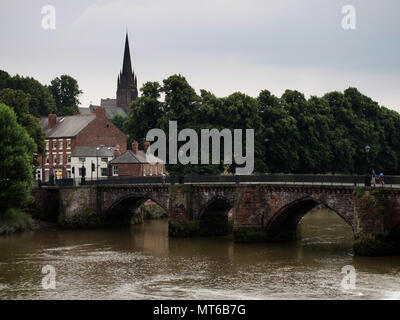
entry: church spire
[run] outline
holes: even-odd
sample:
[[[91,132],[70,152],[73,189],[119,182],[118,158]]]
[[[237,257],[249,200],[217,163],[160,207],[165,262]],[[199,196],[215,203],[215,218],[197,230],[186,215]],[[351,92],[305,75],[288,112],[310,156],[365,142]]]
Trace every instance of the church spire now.
[[[132,74],[132,70],[130,54],[129,43],[128,37],[128,33],[126,33],[125,47],[124,54],[123,65],[122,74],[126,75],[131,74]]]
[[[130,103],[138,97],[137,82],[136,76],[133,71],[130,54],[128,32],[126,32],[125,46],[124,53],[123,64],[122,69],[118,77],[117,84],[117,99],[116,103],[117,107],[121,107],[129,114],[130,108]]]

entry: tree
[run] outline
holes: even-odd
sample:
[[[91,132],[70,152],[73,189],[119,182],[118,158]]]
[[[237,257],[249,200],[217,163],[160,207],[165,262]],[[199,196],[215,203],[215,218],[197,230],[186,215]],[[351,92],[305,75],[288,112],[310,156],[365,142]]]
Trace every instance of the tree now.
[[[122,131],[122,132],[127,133],[127,132],[125,128],[125,123],[127,122],[128,118],[127,116],[123,116],[118,114],[114,116],[111,121],[112,121],[113,124]]]
[[[36,146],[34,142],[27,132],[17,121],[16,115],[12,109],[4,104],[0,103],[0,190],[0,214],[5,213],[8,209],[15,208],[23,208],[31,199],[30,192],[32,187],[33,177],[33,169],[32,165],[34,152],[36,152]]]
[[[0,89],[8,88],[16,90],[21,90],[26,93],[30,95],[29,109],[29,113],[37,117],[44,116],[48,116],[49,112],[55,110],[55,103],[53,98],[49,90],[38,81],[33,78],[26,77],[26,78],[16,75],[16,76],[7,78]],[[0,83],[1,86],[1,80]]]
[[[129,143],[136,139],[141,145],[146,137],[147,132],[151,129],[159,127],[161,119],[163,115],[163,104],[159,101],[161,92],[161,85],[157,82],[145,82],[140,90],[142,92],[141,96],[131,103],[131,112],[124,125],[126,131],[129,135]]]
[[[0,90],[0,101],[6,105],[12,108],[16,114],[17,119],[18,123],[22,125],[26,129],[30,136],[34,140],[38,154],[45,155],[45,134],[42,129],[39,123],[39,119],[28,113],[29,109],[30,95],[23,92],[24,91],[5,88],[7,89]],[[36,157],[35,159],[35,165],[36,163]]]
[[[55,101],[56,107],[56,111],[58,115],[63,116],[72,115],[79,112],[79,101],[78,96],[83,93],[79,88],[77,80],[72,77],[68,75],[62,75],[52,80],[48,88],[53,97]]]

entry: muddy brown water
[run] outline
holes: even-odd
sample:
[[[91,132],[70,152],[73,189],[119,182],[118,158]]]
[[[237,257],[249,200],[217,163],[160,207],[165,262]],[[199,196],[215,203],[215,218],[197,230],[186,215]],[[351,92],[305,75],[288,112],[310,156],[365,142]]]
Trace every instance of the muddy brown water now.
[[[307,214],[301,221],[301,240],[290,243],[266,244],[234,244],[232,236],[205,238],[190,238],[186,239],[168,238],[167,220],[147,221],[142,225],[120,229],[98,230],[41,230],[0,237],[0,299],[400,299],[400,257],[384,257],[376,258],[354,257],[352,249],[353,238],[350,227],[334,213],[326,210],[318,210]],[[47,265],[53,266],[56,273],[56,289],[45,289],[42,285],[42,268]],[[341,284],[343,278],[342,267],[352,265],[356,271],[355,289],[344,289]]]

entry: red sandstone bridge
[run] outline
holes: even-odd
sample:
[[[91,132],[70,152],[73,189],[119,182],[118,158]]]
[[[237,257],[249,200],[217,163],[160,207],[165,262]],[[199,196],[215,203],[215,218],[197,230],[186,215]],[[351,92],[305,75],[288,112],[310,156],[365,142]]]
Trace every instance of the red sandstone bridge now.
[[[364,186],[365,177],[359,176],[266,175],[262,176],[250,176],[186,177],[168,179],[165,184],[160,177],[136,177],[89,181],[85,186],[61,185],[36,189],[33,193],[36,199],[34,211],[43,212],[58,212],[58,222],[63,227],[93,227],[107,225],[123,221],[127,222],[143,202],[150,199],[160,205],[169,215],[169,235],[174,236],[197,236],[225,234],[233,229],[235,242],[278,241],[291,239],[295,237],[297,225],[304,215],[317,205],[323,205],[338,214],[352,229],[355,237],[355,252],[359,254],[374,255],[398,252],[400,243],[400,188],[399,177],[386,177],[386,186],[374,187]],[[233,212],[232,219],[228,218],[228,211]]]

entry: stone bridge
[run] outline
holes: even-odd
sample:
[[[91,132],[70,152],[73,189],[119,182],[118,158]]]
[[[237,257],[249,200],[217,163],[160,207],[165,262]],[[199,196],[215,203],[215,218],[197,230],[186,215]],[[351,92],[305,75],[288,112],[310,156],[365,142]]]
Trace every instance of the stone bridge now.
[[[317,205],[323,205],[338,214],[351,228],[356,239],[354,247],[356,253],[365,255],[387,254],[399,251],[400,219],[400,190],[385,188],[376,189],[347,186],[260,184],[183,184],[100,185],[73,187],[52,187],[35,190],[34,197],[44,206],[51,201],[43,201],[43,193],[51,195],[54,203],[54,194],[58,189],[58,223],[65,227],[93,227],[129,221],[138,206],[149,199],[157,203],[169,214],[169,235],[174,236],[197,236],[225,234],[233,229],[234,239],[238,242],[281,241],[295,238],[297,225],[303,216]],[[44,210],[37,206],[36,210]]]

